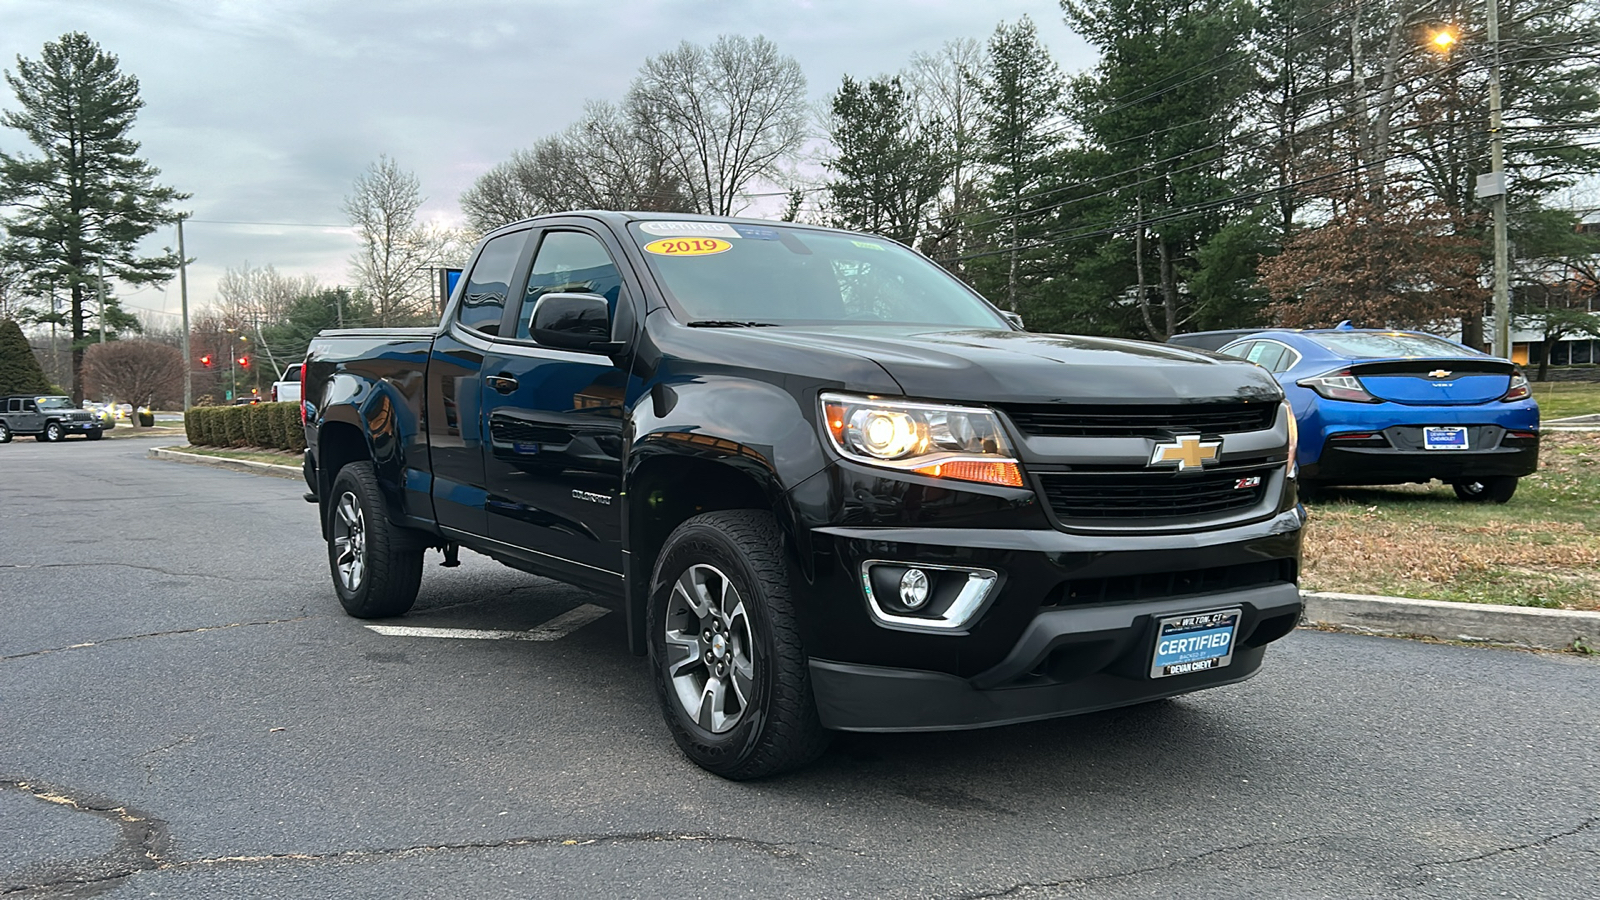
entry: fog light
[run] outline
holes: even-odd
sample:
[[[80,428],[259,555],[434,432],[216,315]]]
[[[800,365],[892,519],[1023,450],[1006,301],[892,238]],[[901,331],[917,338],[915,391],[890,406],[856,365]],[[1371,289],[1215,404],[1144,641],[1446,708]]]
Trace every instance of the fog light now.
[[[921,569],[911,568],[902,576],[899,586],[899,597],[902,605],[909,610],[915,610],[920,608],[927,602],[930,591],[930,583],[928,577]]]

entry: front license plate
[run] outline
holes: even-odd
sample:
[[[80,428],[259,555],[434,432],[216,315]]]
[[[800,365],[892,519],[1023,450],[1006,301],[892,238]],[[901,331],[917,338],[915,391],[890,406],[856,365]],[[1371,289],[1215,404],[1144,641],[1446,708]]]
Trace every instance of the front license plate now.
[[[1225,667],[1231,663],[1235,635],[1241,612],[1240,608],[1200,613],[1160,619],[1150,677],[1156,678],[1187,674]]]
[[[1423,428],[1424,450],[1468,450],[1468,439],[1466,427],[1458,426],[1432,426]]]

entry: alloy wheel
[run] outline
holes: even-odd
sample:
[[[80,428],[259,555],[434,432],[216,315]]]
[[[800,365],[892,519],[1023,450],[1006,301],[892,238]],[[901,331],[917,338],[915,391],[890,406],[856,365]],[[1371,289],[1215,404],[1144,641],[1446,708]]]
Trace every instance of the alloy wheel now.
[[[756,700],[756,650],[750,615],[736,586],[722,571],[708,564],[693,564],[675,582],[663,628],[666,647],[665,672],[682,711],[705,731],[721,735],[737,727]]]
[[[342,586],[348,591],[353,593],[359,589],[364,579],[366,558],[366,531],[362,509],[354,493],[347,491],[340,496],[332,524],[332,533],[336,556],[335,563]]]

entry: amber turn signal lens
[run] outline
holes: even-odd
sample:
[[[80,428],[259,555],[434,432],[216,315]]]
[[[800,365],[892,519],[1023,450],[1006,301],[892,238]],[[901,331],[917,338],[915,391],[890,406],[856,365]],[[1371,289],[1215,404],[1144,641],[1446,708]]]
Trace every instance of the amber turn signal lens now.
[[[1017,463],[1009,461],[952,460],[914,469],[915,473],[928,476],[1012,487],[1023,487],[1023,480]]]

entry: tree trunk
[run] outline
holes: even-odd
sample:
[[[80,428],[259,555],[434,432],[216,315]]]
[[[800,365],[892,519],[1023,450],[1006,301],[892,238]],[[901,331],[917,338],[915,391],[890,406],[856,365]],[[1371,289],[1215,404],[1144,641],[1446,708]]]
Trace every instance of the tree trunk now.
[[[1484,333],[1483,320],[1481,312],[1474,312],[1462,315],[1462,338],[1461,343],[1475,349],[1482,349],[1484,345]]]
[[[1175,266],[1172,257],[1171,249],[1166,238],[1162,237],[1158,241],[1161,286],[1165,316],[1163,340],[1170,338],[1176,331],[1179,313]]]
[[[75,279],[72,285],[71,318],[72,330],[71,357],[71,394],[74,404],[81,407],[84,398],[83,383],[83,363],[84,349],[81,341],[84,336],[84,295],[82,282]]]
[[[1146,286],[1144,264],[1144,234],[1145,226],[1143,221],[1142,198],[1136,203],[1136,231],[1135,238],[1137,293],[1139,309],[1148,332],[1153,337],[1159,337],[1152,318]]]
[[[1011,242],[1012,248],[1009,259],[1008,291],[1007,309],[1012,312],[1018,312],[1018,231],[1017,216],[1014,212],[1011,224]]]

